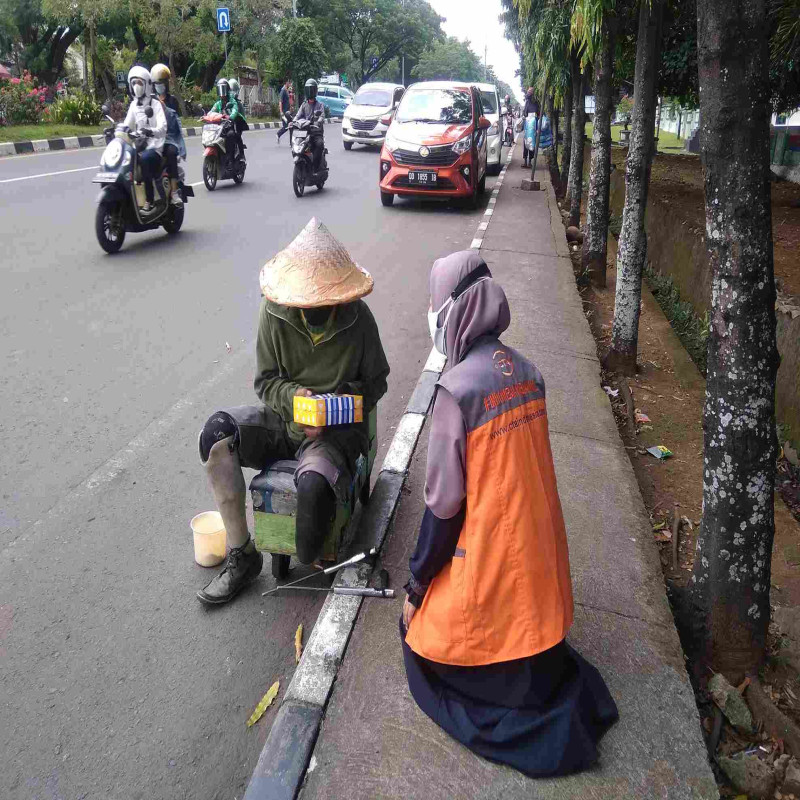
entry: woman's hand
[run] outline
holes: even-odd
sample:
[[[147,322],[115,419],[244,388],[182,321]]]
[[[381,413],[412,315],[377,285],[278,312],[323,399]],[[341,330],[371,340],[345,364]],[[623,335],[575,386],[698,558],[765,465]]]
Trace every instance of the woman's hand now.
[[[417,609],[409,600],[407,596],[404,603],[402,614],[403,623],[407,631]]]

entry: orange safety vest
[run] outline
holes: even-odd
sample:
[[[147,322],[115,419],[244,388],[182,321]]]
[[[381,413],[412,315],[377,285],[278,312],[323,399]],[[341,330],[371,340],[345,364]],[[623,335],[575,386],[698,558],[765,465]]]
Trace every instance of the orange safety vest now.
[[[442,664],[477,666],[528,657],[555,646],[564,639],[573,621],[573,602],[567,541],[550,446],[543,379],[534,365],[495,338],[481,338],[464,360],[444,375],[439,382],[457,401],[466,424],[466,514],[454,557],[433,580],[409,627],[406,642],[416,654]]]

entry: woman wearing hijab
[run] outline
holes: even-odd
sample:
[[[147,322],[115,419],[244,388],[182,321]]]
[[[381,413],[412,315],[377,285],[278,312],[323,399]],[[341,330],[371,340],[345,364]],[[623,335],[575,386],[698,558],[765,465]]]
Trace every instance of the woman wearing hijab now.
[[[588,768],[597,758],[597,741],[617,718],[617,709],[598,671],[565,642],[574,615],[567,543],[549,441],[543,378],[534,365],[498,339],[511,321],[506,297],[477,251],[464,251],[435,261],[430,278],[431,308],[429,320],[435,348],[447,356],[449,367],[438,383],[431,424],[425,493],[426,507],[415,551],[410,561],[411,576],[401,624],[405,665],[411,693],[422,710],[448,733],[481,756],[511,766],[531,776],[556,776]]]

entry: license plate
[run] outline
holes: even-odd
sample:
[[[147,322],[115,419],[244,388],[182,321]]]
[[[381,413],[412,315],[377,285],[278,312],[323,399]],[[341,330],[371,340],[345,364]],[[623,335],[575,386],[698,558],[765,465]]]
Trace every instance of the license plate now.
[[[408,179],[409,183],[420,184],[426,184],[428,185],[435,184],[437,180],[437,172],[410,171],[408,174]]]
[[[92,182],[105,183],[112,183],[116,181],[118,176],[116,173],[97,173],[94,178]]]

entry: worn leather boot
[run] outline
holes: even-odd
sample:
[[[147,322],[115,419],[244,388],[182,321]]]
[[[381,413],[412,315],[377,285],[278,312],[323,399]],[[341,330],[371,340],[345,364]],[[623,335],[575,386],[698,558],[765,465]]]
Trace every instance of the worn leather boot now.
[[[227,561],[222,571],[205,587],[197,593],[198,600],[208,604],[222,604],[230,601],[250,582],[260,574],[263,564],[263,556],[255,548],[248,531],[245,506],[246,486],[237,452],[231,449],[232,436],[212,445],[206,465],[207,473],[226,532],[230,549]]]

